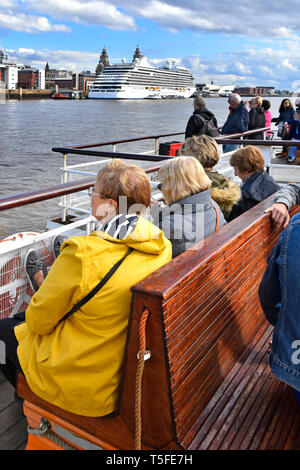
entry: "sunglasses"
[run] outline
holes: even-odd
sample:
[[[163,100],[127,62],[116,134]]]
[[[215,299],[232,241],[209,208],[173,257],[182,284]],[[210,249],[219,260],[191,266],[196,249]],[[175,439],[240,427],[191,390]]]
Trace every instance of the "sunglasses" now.
[[[105,195],[95,192],[93,187],[89,187],[91,188],[88,188],[88,194],[90,198],[95,197],[93,196],[98,196],[104,199],[109,199],[109,197]]]

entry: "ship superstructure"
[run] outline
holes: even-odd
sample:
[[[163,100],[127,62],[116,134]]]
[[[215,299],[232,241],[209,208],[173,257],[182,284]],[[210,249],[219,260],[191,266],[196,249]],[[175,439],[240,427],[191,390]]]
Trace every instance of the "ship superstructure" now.
[[[196,89],[193,77],[190,71],[184,68],[168,67],[156,68],[151,66],[144,56],[134,58],[133,62],[129,63],[124,62],[119,64],[108,66],[98,75],[89,93],[89,98],[108,99],[131,99],[176,98],[187,98],[193,95]]]

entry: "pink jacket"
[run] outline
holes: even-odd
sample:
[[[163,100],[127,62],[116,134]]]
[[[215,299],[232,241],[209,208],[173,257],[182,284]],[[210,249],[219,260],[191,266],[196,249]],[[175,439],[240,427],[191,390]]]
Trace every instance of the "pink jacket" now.
[[[270,127],[271,129],[271,122],[272,116],[270,111],[266,111],[264,112],[265,116],[265,127]],[[271,135],[270,132],[266,132],[266,136],[267,136]]]

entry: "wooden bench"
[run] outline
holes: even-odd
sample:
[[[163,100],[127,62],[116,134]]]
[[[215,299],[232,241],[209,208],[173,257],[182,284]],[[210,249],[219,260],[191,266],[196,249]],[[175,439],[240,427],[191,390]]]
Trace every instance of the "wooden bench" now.
[[[271,203],[271,197],[205,239],[202,248],[190,249],[132,288],[132,303],[126,349],[118,415],[114,417],[88,418],[69,413],[42,400],[32,393],[23,377],[19,377],[18,392],[25,400],[24,408],[30,427],[37,428],[42,417],[48,419],[55,435],[61,436],[61,428],[103,449],[137,449],[137,433],[141,422],[141,440],[143,449],[300,449],[300,410],[294,391],[271,374],[268,362],[268,351],[272,330],[259,306],[258,287],[265,268],[267,256],[278,239],[278,234],[271,229],[270,216],[263,212]],[[135,411],[138,398],[136,393],[137,355],[140,349],[139,334],[141,317],[146,308],[150,313],[145,319],[146,346],[152,357],[144,362],[141,395],[141,421]],[[29,434],[28,448],[61,448],[61,445],[48,438]],[[74,440],[65,435],[63,439],[78,448],[85,448],[85,443],[74,444]],[[291,213],[297,212],[300,207],[295,207]]]

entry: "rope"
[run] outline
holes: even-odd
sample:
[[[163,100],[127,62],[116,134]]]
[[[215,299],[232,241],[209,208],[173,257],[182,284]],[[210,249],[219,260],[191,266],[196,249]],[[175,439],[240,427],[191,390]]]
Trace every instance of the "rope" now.
[[[52,432],[51,430],[51,426],[50,422],[46,419],[42,417],[41,422],[39,428],[32,428],[29,426],[27,426],[27,432],[34,435],[41,436],[53,441],[54,442],[65,450],[77,450],[76,448],[69,444],[57,435]]]
[[[150,313],[149,309],[147,307],[143,313],[141,317],[139,329],[139,355],[137,369],[136,373],[135,390],[135,450],[141,450],[142,419],[141,418],[141,408],[142,386],[142,380],[144,365],[144,358],[146,350],[146,336],[145,332],[146,326],[146,322]]]
[[[45,437],[51,440],[61,447],[65,450],[78,450],[78,449],[72,446],[55,434],[50,431],[46,432],[43,437]]]

